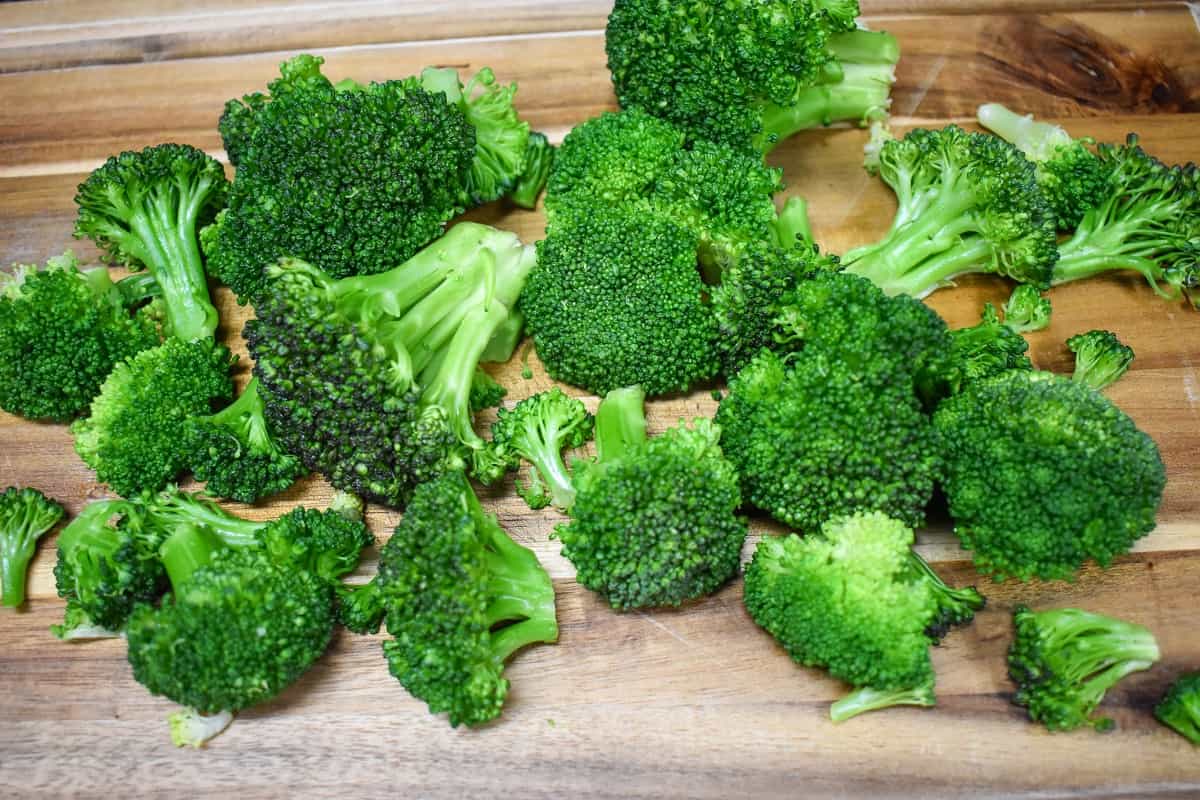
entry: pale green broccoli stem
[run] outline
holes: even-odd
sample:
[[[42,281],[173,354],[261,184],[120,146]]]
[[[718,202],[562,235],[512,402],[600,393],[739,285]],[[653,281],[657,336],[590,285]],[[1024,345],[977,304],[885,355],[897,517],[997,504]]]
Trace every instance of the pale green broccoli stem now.
[[[920,242],[911,242],[895,251],[888,251],[885,246],[875,258],[864,258],[848,266],[845,271],[867,278],[889,295],[907,294],[919,298],[953,283],[954,277],[980,271],[980,266],[990,263],[992,256],[991,245],[980,236],[961,238],[955,234],[952,246],[947,248],[944,240]],[[910,259],[912,255],[923,256],[930,253],[939,253],[924,261]],[[919,268],[911,269],[917,263]],[[905,266],[912,270],[906,272]]]
[[[524,170],[512,192],[510,198],[514,205],[531,210],[536,208],[537,200],[545,185],[554,160],[555,150],[543,133],[535,132],[530,134],[526,152]]]
[[[1059,148],[1071,144],[1073,139],[1062,127],[1050,123],[1035,121],[1031,115],[1019,115],[1000,104],[991,103],[982,105],[977,109],[977,119],[981,125],[1018,148],[1032,161],[1043,162],[1053,157]]]
[[[267,522],[248,520],[231,514],[214,504],[183,492],[164,492],[151,506],[151,513],[156,521],[167,526],[191,526],[200,528],[216,537],[221,544],[230,547],[253,547],[258,545],[258,532],[267,526]]]
[[[830,705],[830,716],[832,721],[841,722],[863,713],[900,705],[932,707],[937,704],[932,681],[916,687],[894,690],[882,690],[869,687],[859,688]]]
[[[646,442],[646,423],[644,411],[645,392],[639,385],[613,390],[607,393],[598,407],[595,420],[595,439],[598,462],[602,464],[620,459]]]
[[[186,524],[181,526],[164,541],[159,550],[159,554],[171,584],[173,591],[178,592],[188,581],[195,572],[211,563],[214,555],[223,546],[217,536],[210,531],[193,524]]]
[[[488,593],[493,599],[486,612],[487,621],[491,626],[516,620],[491,636],[491,653],[495,664],[502,664],[515,652],[526,645],[538,642],[555,642],[558,636],[553,584],[533,553],[512,541],[492,520],[486,527],[492,529],[487,560],[489,572]]]
[[[801,197],[792,197],[786,201],[783,208],[771,224],[771,229],[777,244],[783,247],[789,247],[798,245],[810,247],[813,243],[813,236],[807,210],[807,201]]]
[[[221,711],[211,715],[206,715],[189,708],[184,708],[169,715],[168,720],[172,742],[175,746],[199,748],[228,728],[234,718],[233,712]]]
[[[525,318],[522,312],[512,310],[505,321],[497,330],[493,337],[489,342],[480,358],[480,363],[505,363],[509,361],[519,345],[523,337],[525,325]]]
[[[243,438],[254,448],[278,451],[267,429],[264,415],[265,405],[258,391],[258,380],[255,376],[250,381],[237,399],[223,409],[202,419],[215,426],[222,427],[235,431],[239,438]]]
[[[542,481],[549,484],[551,503],[557,508],[567,510],[573,505],[576,493],[571,477],[562,459],[560,445],[560,420],[556,415],[548,419],[542,414],[534,415],[530,414],[524,418],[525,433],[524,441],[533,447],[529,452],[524,454],[534,467],[530,480],[530,493],[536,496],[544,491]]]
[[[1061,666],[1061,675],[1077,683],[1119,661],[1144,663],[1142,669],[1159,660],[1161,654],[1153,634],[1143,626],[1076,609],[1070,608],[1037,612],[1036,617],[1038,629],[1042,635],[1041,647]]]
[[[1058,247],[1060,256],[1054,267],[1050,283],[1054,286],[1095,276],[1110,271],[1130,270],[1140,273],[1157,294],[1166,299],[1178,299],[1180,293],[1164,290],[1159,284],[1163,277],[1162,269],[1155,257],[1157,244],[1149,241],[1129,241],[1128,236],[1139,228],[1139,220],[1126,221],[1102,227],[1098,232],[1091,227],[1095,217],[1089,212],[1069,240]]]

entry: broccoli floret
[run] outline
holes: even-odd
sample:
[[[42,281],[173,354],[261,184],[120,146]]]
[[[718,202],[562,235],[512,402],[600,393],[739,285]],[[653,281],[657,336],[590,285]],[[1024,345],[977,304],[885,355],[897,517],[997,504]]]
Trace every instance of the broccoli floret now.
[[[1051,303],[1034,285],[1022,284],[1015,287],[1008,300],[1003,307],[1004,324],[1017,333],[1024,333],[1042,330],[1049,326],[1052,310]]]
[[[206,489],[210,494],[249,503],[284,490],[306,473],[300,459],[283,451],[270,436],[264,415],[264,404],[259,394],[257,380],[252,379],[235,402],[215,414],[188,418],[184,428],[184,448],[188,454],[187,463],[197,480],[206,482]]]
[[[574,462],[575,499],[569,523],[557,527],[555,536],[563,542],[562,554],[576,567],[578,583],[602,594],[616,610],[674,605],[715,592],[736,573],[748,523],[735,513],[742,503],[736,473],[719,448],[720,430],[710,420],[698,419],[688,428],[682,424],[648,440],[645,433],[644,394],[638,386],[608,392],[597,410],[596,430],[597,460]]]
[[[902,139],[888,139],[879,149],[879,175],[895,191],[899,206],[889,231],[879,242],[852,250],[842,257],[847,271],[867,277],[890,294],[908,294],[919,298],[952,283],[956,277],[970,273],[994,273],[1043,288],[1049,285],[1051,270],[1057,257],[1055,223],[1038,187],[1033,166],[1017,148],[994,136],[967,132],[952,124],[940,130],[914,129]]]
[[[951,330],[951,364],[948,376],[948,388],[951,393],[959,392],[970,382],[981,380],[1012,370],[1032,370],[1034,366],[1026,354],[1029,346],[1022,336],[1005,323],[1001,323],[994,307],[987,302],[981,316],[981,321],[974,326]]]
[[[472,379],[469,398],[469,407],[472,414],[486,409],[498,407],[507,394],[507,389],[482,369],[477,369]]]
[[[188,467],[189,453],[182,445],[188,419],[210,413],[214,402],[230,398],[233,388],[229,372],[232,360],[228,350],[210,337],[187,342],[174,338],[117,364],[93,401],[89,416],[77,420],[72,426],[77,454],[97,473],[97,478],[125,497],[140,491],[160,489]]]
[[[280,64],[281,77],[272,81],[268,86],[269,94],[258,92],[227,101],[218,123],[218,130],[221,135],[224,147],[231,164],[237,167],[250,144],[252,136],[262,120],[259,113],[270,100],[293,91],[303,91],[307,88],[327,86],[328,81],[321,73],[322,57],[305,54],[300,54]]]
[[[122,285],[140,284],[140,277],[114,284],[106,268],[80,271],[71,251],[48,260],[44,268],[18,264],[11,273],[0,272],[0,408],[28,418],[68,421],[86,409],[115,364],[159,343],[159,330],[150,315],[132,310],[145,298],[150,287],[139,285],[134,292],[122,291]]]
[[[524,399],[511,409],[499,409],[497,421],[491,427],[493,445],[509,455],[516,466],[522,458],[532,464],[530,486],[517,485],[517,491],[533,509],[545,507],[547,500],[559,509],[568,510],[575,500],[575,490],[561,454],[563,449],[580,447],[592,436],[593,418],[580,401],[569,397],[557,388]]]
[[[622,108],[635,108],[669,119],[687,131],[690,139],[709,140],[765,152],[798,131],[839,121],[860,122],[886,113],[899,50],[895,39],[887,34],[856,30],[857,2],[830,3],[795,0],[704,2],[681,6],[662,0],[617,0],[606,29],[606,48],[615,91]]]
[[[1089,557],[1104,567],[1153,528],[1165,481],[1164,467],[1155,443],[1109,400],[1088,387],[1049,373],[1013,369],[996,377],[968,384],[964,391],[943,401],[932,418],[945,462],[944,489],[957,535],[982,572],[1001,577],[1069,579]]]
[[[74,236],[91,239],[113,262],[135,268],[144,266],[153,276],[161,290],[170,334],[185,341],[212,337],[218,324],[218,314],[210,299],[198,239],[199,230],[224,207],[229,189],[222,164],[198,149],[183,144],[164,144],[111,157],[79,186],[75,201],[79,209]]]
[[[511,540],[491,515],[484,512],[461,471],[446,474],[417,488],[402,520],[381,552],[379,571],[372,583],[354,592],[358,621],[378,624],[377,608],[385,609],[389,638],[382,646],[390,671],[412,695],[426,702],[431,713],[448,712],[451,726],[481,724],[499,715],[510,685],[503,675],[505,662],[519,649],[532,643],[557,641],[554,589],[549,577],[532,552]]]
[[[308,264],[290,259],[271,267],[269,287],[256,306],[257,318],[247,323],[245,334],[253,357],[269,431],[282,450],[297,455],[308,468],[322,473],[338,488],[393,506],[403,506],[416,485],[448,470],[467,466],[485,483],[503,473],[506,465],[471,427],[470,396],[480,356],[506,320],[535,260],[534,248],[523,246],[515,235],[472,223],[461,223],[409,261],[386,273],[337,279]]]
[[[1200,745],[1200,673],[1190,673],[1182,676],[1173,683],[1154,710],[1157,719],[1183,736],[1194,745]]]
[[[34,488],[9,487],[0,494],[0,605],[13,608],[21,606],[25,600],[27,570],[36,550],[37,541],[54,527],[64,514],[64,508]]]
[[[934,616],[926,627],[926,634],[935,642],[940,641],[951,628],[967,624],[973,620],[975,613],[983,609],[987,601],[974,586],[959,588],[949,587],[923,558],[915,551],[910,551],[911,568],[918,579],[925,581],[934,598],[937,610]]]
[[[517,181],[510,196],[511,202],[519,207],[532,210],[536,208],[538,198],[545,186],[555,158],[556,149],[550,144],[546,136],[538,131],[529,134],[529,140],[525,158],[525,166],[524,171]]]
[[[1014,639],[1008,653],[1009,675],[1018,688],[1013,702],[1027,708],[1030,718],[1045,725],[1051,731],[1071,730],[1086,724],[1098,730],[1109,730],[1113,725],[1112,719],[1091,717],[1108,690],[1128,674],[1147,669],[1161,657],[1154,635],[1144,627],[1102,615],[1071,608],[1035,612],[1022,605],[1014,610]]]
[[[1075,368],[1071,379],[1099,391],[1113,384],[1125,374],[1134,360],[1135,354],[1131,348],[1121,342],[1113,332],[1101,330],[1094,330],[1078,334],[1067,339],[1066,346],[1076,355]]]

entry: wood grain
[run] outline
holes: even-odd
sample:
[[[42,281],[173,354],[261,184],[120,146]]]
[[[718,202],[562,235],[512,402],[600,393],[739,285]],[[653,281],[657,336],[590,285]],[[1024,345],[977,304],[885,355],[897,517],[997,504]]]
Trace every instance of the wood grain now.
[[[385,671],[377,637],[340,636],[318,667],[276,701],[247,713],[205,752],[176,751],[167,741],[164,717],[171,707],[132,682],[121,641],[64,646],[46,632],[62,613],[53,589],[53,540],[46,541],[32,568],[28,611],[0,614],[0,797],[102,796],[378,796],[450,798],[509,793],[524,797],[701,798],[825,796],[1090,797],[1200,796],[1200,761],[1192,747],[1154,722],[1148,711],[1176,673],[1200,666],[1194,602],[1200,591],[1200,314],[1160,300],[1138,278],[1113,277],[1055,289],[1053,325],[1029,337],[1032,357],[1043,369],[1069,370],[1066,336],[1097,326],[1112,328],[1138,352],[1134,367],[1109,393],[1158,442],[1170,475],[1157,529],[1109,570],[1088,569],[1073,584],[980,584],[991,604],[972,626],[954,634],[934,654],[939,677],[937,710],[898,709],[833,726],[826,707],[843,689],[818,671],[799,669],[746,617],[737,583],[685,609],[616,615],[577,584],[550,533],[561,515],[529,512],[507,484],[481,494],[515,539],[533,548],[556,582],[562,640],[518,655],[508,672],[514,688],[502,719],[480,730],[453,730],[409,697]],[[38,261],[69,246],[91,259],[95,249],[71,239],[74,186],[109,152],[175,139],[218,150],[214,124],[224,99],[260,87],[285,54],[301,48],[325,51],[331,77],[394,78],[433,62],[472,70],[486,64],[521,84],[521,111],[556,139],[581,120],[613,105],[600,34],[607,3],[473,0],[464,4],[273,0],[263,3],[108,0],[0,4],[0,263]],[[1138,130],[1147,149],[1172,163],[1200,158],[1200,36],[1188,7],[1175,3],[1084,3],[1080,0],[879,0],[863,4],[875,24],[897,33],[905,50],[894,100],[898,128],[968,120],[981,100],[998,100],[1062,121],[1072,133],[1112,141]],[[1047,735],[1012,706],[1003,661],[1013,603],[1075,605],[1148,625],[1159,638],[1164,661],[1111,691],[1103,709],[1119,722],[1115,734]],[[819,240],[834,252],[871,240],[884,231],[895,204],[887,189],[860,170],[863,130],[834,129],[805,133],[772,153],[794,193],[808,198]],[[74,454],[67,429],[0,415],[0,484],[39,485],[75,511],[106,492]],[[952,326],[972,324],[985,301],[1002,302],[1009,288],[1000,280],[975,278],[929,299]],[[919,548],[953,584],[978,581],[944,520],[921,532]],[[648,404],[651,431],[716,409],[708,387]],[[270,518],[297,504],[323,506],[332,492],[315,476],[261,507],[229,506],[253,518]],[[535,240],[542,235],[543,215],[496,204],[468,215]],[[553,385],[533,355],[529,380],[516,362],[491,368],[515,401]],[[239,333],[247,311],[217,289],[223,338],[245,356]],[[382,541],[400,515],[371,506],[367,519]],[[779,528],[756,517],[746,555],[759,536]],[[361,580],[374,571],[373,553],[358,571]]]

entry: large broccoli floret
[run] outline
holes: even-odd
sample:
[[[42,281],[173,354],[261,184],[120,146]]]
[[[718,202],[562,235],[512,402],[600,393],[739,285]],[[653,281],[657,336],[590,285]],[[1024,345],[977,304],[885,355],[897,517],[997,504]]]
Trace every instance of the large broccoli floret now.
[[[1037,287],[1027,284],[1021,284],[1014,288],[1009,299],[1003,306],[1004,324],[1017,333],[1024,333],[1042,330],[1049,326],[1052,310],[1050,300],[1042,295]]]
[[[1103,396],[1088,387],[1051,373],[1011,370],[996,377],[973,383],[940,405],[933,420],[945,462],[944,488],[957,534],[981,571],[1000,577],[1063,579],[1072,577],[1089,557],[1105,567],[1153,528],[1165,481],[1164,467],[1155,444],[1131,419]]]
[[[1194,745],[1200,746],[1200,673],[1190,673],[1182,676],[1173,683],[1154,710],[1155,715],[1158,720],[1184,737]]]
[[[33,265],[17,265],[11,273],[0,272],[0,408],[31,419],[70,420],[85,410],[116,363],[160,342],[158,327],[150,316],[133,310],[156,286],[147,286],[140,275],[115,284],[105,268],[79,271],[75,257],[70,253],[49,259],[43,269]]]
[[[1075,366],[1072,379],[1099,391],[1113,384],[1123,376],[1132,364],[1135,354],[1131,348],[1121,342],[1113,332],[1101,330],[1094,330],[1068,337],[1066,345],[1076,357]]]
[[[1051,731],[1071,730],[1086,724],[1101,731],[1113,727],[1112,719],[1091,717],[1108,690],[1128,674],[1147,669],[1161,657],[1154,635],[1144,627],[1102,615],[1071,608],[1035,612],[1023,606],[1017,606],[1013,618],[1015,633],[1008,655],[1008,673],[1017,687],[1015,702],[1027,708],[1030,718],[1043,724]]]
[[[689,138],[714,141],[765,152],[798,131],[840,121],[859,122],[886,114],[899,50],[895,39],[887,34],[856,30],[857,2],[824,2],[820,0],[786,0],[689,3],[685,6],[663,0],[617,0],[609,19],[605,37],[608,63],[618,100],[623,108],[636,108],[670,120],[688,132]]]
[[[470,401],[477,367],[485,348],[506,321],[536,257],[532,247],[523,246],[515,235],[472,223],[462,223],[404,264],[386,273],[336,280],[312,265],[290,259],[271,268],[269,289],[256,306],[257,318],[247,323],[246,333],[270,433],[281,448],[300,457],[306,466],[325,475],[338,488],[391,505],[402,506],[416,485],[448,470],[468,466],[481,481],[497,478],[507,466],[472,428]]]
[[[735,513],[742,502],[736,473],[719,448],[720,430],[708,420],[697,419],[690,428],[681,424],[647,441],[645,433],[644,394],[637,386],[609,392],[598,407],[596,427],[597,460],[574,462],[574,480],[577,493],[568,524],[557,526],[555,535],[563,542],[562,554],[576,567],[578,582],[604,596],[614,608],[621,609],[674,605],[715,592],[736,573],[748,523]]]
[[[198,231],[224,207],[229,189],[222,164],[194,147],[178,144],[163,144],[136,151],[128,151],[110,158],[79,185],[75,201],[78,207],[75,237],[91,239],[113,262],[136,268],[145,267],[153,276],[162,293],[169,333],[185,341],[213,337],[219,317],[210,299],[199,244]]]
[[[25,600],[27,570],[35,552],[38,540],[51,530],[65,513],[63,507],[35,489],[10,487],[0,494],[0,605],[13,608],[21,606]]]
[[[511,409],[499,409],[497,421],[491,427],[493,445],[509,456],[515,466],[523,459],[531,463],[531,475],[528,485],[517,485],[518,492],[533,509],[540,509],[551,503],[559,509],[569,509],[575,500],[575,489],[562,457],[562,449],[579,447],[592,436],[593,418],[580,401],[569,397],[557,388],[524,399]]]
[[[210,413],[214,402],[230,398],[233,388],[229,372],[232,361],[228,350],[209,337],[188,342],[172,337],[158,347],[144,351],[116,365],[92,403],[90,414],[72,424],[76,451],[97,474],[98,479],[126,497],[143,490],[158,490],[188,468],[189,455],[183,445],[186,423],[192,417]]]
[[[895,191],[899,206],[888,233],[877,243],[852,250],[842,257],[847,271],[867,277],[889,294],[908,294],[919,298],[952,283],[956,277],[970,273],[995,273],[1043,288],[1049,285],[1051,270],[1057,257],[1054,219],[1038,187],[1033,166],[1017,148],[994,136],[967,132],[953,125],[939,130],[914,129],[903,138],[883,141],[878,152],[878,174]]]

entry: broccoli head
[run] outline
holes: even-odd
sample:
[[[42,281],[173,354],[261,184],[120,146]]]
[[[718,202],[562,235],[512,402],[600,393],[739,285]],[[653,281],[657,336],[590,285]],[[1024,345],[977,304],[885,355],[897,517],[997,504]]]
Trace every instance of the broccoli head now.
[[[1200,673],[1190,673],[1182,676],[1173,683],[1154,710],[1155,715],[1158,720],[1184,737],[1194,745],[1200,745]]]
[[[1019,334],[1041,330],[1049,326],[1052,310],[1051,303],[1034,285],[1022,284],[1014,288],[1009,299],[1003,307],[1004,324]]]
[[[34,488],[9,487],[0,494],[0,605],[13,608],[21,606],[25,600],[27,571],[36,549],[37,542],[57,524],[64,514],[64,508]]]
[[[532,509],[540,509],[551,503],[559,509],[569,509],[575,500],[575,490],[561,454],[563,449],[580,447],[592,436],[593,418],[580,401],[569,397],[557,387],[522,400],[511,409],[499,409],[497,421],[491,427],[493,446],[510,456],[512,463],[518,464],[521,458],[531,463],[531,476],[528,485],[518,484],[517,489]]]
[[[1093,330],[1070,337],[1066,342],[1067,346],[1076,356],[1075,367],[1072,379],[1099,391],[1113,384],[1124,375],[1132,363],[1135,356],[1133,349],[1121,342],[1113,332],[1101,330]]]

